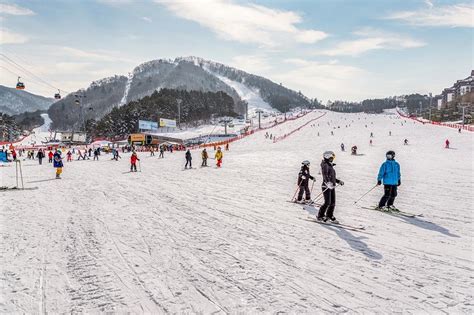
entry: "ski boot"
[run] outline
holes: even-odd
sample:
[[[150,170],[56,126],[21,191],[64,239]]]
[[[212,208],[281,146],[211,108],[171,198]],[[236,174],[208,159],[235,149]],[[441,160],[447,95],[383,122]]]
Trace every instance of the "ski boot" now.
[[[400,210],[393,206],[387,206],[388,211],[395,212],[400,212]]]
[[[335,224],[339,224],[339,222],[334,216],[330,218],[326,218],[326,221],[330,221],[328,222]]]

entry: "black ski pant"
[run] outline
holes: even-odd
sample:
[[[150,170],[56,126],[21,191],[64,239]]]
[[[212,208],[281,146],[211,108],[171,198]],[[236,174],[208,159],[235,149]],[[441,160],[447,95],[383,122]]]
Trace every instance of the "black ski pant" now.
[[[164,158],[164,153],[162,152],[160,152],[159,158]]]
[[[297,200],[300,201],[302,200],[303,194],[305,194],[305,200],[309,200],[311,199],[309,186],[309,182],[307,181],[302,181],[299,187],[299,191]]]
[[[384,185],[384,194],[381,199],[379,203],[379,207],[381,208],[385,206],[392,206],[397,195],[397,185]]]
[[[39,165],[42,165],[42,158],[37,159],[39,160]]]
[[[137,172],[137,168],[136,163],[132,163],[131,166],[130,171],[133,172],[131,171]]]
[[[203,158],[202,161],[202,166],[207,166],[207,158]]]
[[[324,199],[324,204],[320,207],[318,215],[319,218],[325,217],[332,218],[334,214],[335,205],[336,199],[335,189],[327,189],[327,187],[326,186],[322,186],[323,193]]]
[[[185,168],[187,168],[187,167],[189,163],[189,167],[192,168],[192,160],[191,159],[187,159],[186,162]]]

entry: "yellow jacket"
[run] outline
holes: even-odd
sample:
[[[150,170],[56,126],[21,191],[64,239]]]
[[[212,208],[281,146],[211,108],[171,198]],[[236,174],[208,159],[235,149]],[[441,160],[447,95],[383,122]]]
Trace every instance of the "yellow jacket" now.
[[[215,159],[218,160],[222,159],[223,158],[223,154],[222,151],[216,151],[215,155]]]

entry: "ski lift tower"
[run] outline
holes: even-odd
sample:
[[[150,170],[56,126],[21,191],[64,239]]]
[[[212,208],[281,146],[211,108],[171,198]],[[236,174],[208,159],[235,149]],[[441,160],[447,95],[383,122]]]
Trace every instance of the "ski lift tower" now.
[[[76,99],[75,100],[75,104],[79,105],[80,113],[80,119],[82,122],[82,127],[85,132],[85,120],[83,110],[83,99],[87,97],[86,96],[84,93],[84,91],[81,91],[79,95],[79,93],[74,95]]]
[[[227,132],[227,127],[230,122],[232,122],[233,118],[229,117],[224,117],[222,121],[224,123],[225,131],[225,135],[229,134]]]
[[[256,112],[258,115],[258,128],[261,129],[261,113],[263,113],[263,110],[259,109],[258,108]]]

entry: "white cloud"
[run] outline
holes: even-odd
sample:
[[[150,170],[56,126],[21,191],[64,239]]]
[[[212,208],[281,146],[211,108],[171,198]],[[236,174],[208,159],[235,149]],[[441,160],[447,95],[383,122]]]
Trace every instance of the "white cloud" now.
[[[152,19],[148,17],[141,17],[142,20],[148,22],[148,23],[152,23]]]
[[[253,4],[238,4],[230,0],[175,1],[171,0],[155,0],[155,2],[163,5],[177,16],[197,23],[211,30],[224,40],[230,40],[245,43],[252,43],[267,46],[273,46],[282,45],[289,42],[293,42],[309,44],[322,40],[328,36],[325,32],[308,29],[302,29],[296,26],[302,22],[302,17],[298,14],[292,11],[283,11]]]
[[[30,9],[21,7],[15,4],[0,3],[0,14],[19,15],[34,15],[35,13],[31,10]]]
[[[396,12],[386,17],[387,19],[400,20],[413,25],[423,26],[454,27],[474,27],[474,5],[471,3],[449,5],[441,6],[435,6],[430,2],[428,0],[428,8],[425,8],[414,11],[404,11]]]
[[[290,88],[297,90],[301,90],[304,94],[310,97],[316,97],[319,99],[330,99],[334,100],[334,96],[340,99],[354,99],[358,100],[363,99],[366,95],[366,78],[369,77],[369,73],[361,68],[341,64],[336,60],[326,63],[295,58],[284,60],[284,62],[292,67],[289,70],[271,75],[272,79],[282,83]]]
[[[350,55],[354,56],[362,54],[371,50],[388,49],[400,49],[415,48],[425,46],[425,43],[407,36],[375,30],[370,28],[366,28],[353,33],[360,37],[359,39],[340,42],[335,48],[321,51],[315,54],[332,56],[345,55]]]
[[[124,57],[120,57],[118,52],[101,50],[97,51],[85,51],[80,49],[69,47],[60,47],[61,51],[70,57],[80,58],[82,59],[99,61],[112,62],[126,62],[130,63],[135,61]]]
[[[0,27],[0,44],[20,44],[24,43],[28,41],[28,37],[24,35],[17,33],[14,32],[6,28],[4,28]]]

